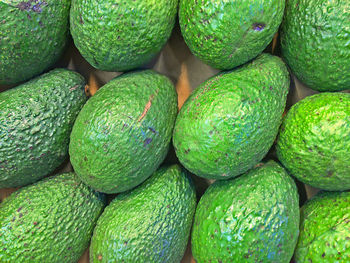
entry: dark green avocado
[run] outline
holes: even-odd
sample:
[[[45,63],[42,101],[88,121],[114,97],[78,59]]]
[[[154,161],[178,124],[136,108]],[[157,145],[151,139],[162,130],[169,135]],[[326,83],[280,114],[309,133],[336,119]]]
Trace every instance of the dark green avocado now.
[[[143,184],[132,190],[119,195],[108,205],[98,221],[95,229],[93,235],[90,248],[90,258],[91,262],[148,262],[156,263],[158,262],[179,263],[184,254],[189,237],[196,204],[196,196],[194,187],[189,177],[184,169],[177,165],[171,165],[173,166],[163,167],[158,170],[148,179]]]
[[[56,62],[63,52],[68,40],[69,30],[69,20],[70,0],[63,0],[59,1],[51,0],[0,0],[0,84],[13,84],[25,81],[41,73],[49,68]]]
[[[105,205],[105,198],[103,194],[99,194],[79,181],[73,173],[66,173],[44,179],[32,185],[24,187],[13,193],[0,204],[0,262],[7,263],[13,263],[17,262],[26,263],[42,262],[59,263],[68,263],[77,262],[89,244],[95,224]]]
[[[12,89],[0,93],[0,188],[15,187],[26,185],[34,182],[51,173],[67,158],[68,154],[69,137],[75,119],[87,98],[84,92],[84,88],[85,82],[82,76],[77,73],[64,69],[55,69],[34,79]]]

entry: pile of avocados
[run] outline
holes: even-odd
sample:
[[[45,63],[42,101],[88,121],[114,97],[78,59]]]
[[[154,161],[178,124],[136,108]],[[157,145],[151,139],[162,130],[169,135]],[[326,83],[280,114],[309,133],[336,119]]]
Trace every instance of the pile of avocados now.
[[[77,262],[89,248],[89,262],[126,262],[136,263],[185,262],[184,255],[190,253],[196,263],[259,262],[301,263],[314,262],[350,262],[350,2],[342,0],[325,1],[321,0],[214,0],[102,1],[0,0],[0,189],[12,192],[0,202],[0,263],[34,262],[61,263]],[[175,29],[181,34],[192,55],[201,63],[220,71],[195,87],[181,108],[174,79],[151,68],[152,63],[159,56]],[[122,73],[103,84],[94,94],[90,94],[86,76],[59,63],[70,45],[96,70]],[[296,103],[290,103],[296,80],[300,81],[313,92]],[[305,194],[310,187],[319,192],[312,197]]]

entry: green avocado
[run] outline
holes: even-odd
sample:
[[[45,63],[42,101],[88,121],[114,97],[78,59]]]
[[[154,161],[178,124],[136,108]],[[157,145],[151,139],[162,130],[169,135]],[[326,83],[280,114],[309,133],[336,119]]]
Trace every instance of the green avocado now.
[[[322,91],[338,91],[350,88],[350,1],[346,0],[288,0],[286,6],[286,10],[283,22],[281,28],[281,49],[283,58],[297,77],[309,87],[315,90]]]
[[[110,71],[125,71],[140,67],[147,63],[157,55],[163,47],[170,36],[174,26],[177,12],[178,0],[135,0],[131,1],[115,0],[94,1],[90,0],[72,0],[72,6],[70,14],[70,28],[73,39],[76,46],[84,58],[93,66],[101,70]]]
[[[41,73],[49,68],[56,62],[63,52],[67,44],[69,33],[69,18],[70,0],[57,1],[53,0],[0,0],[0,84],[13,84],[25,81]]]
[[[186,43],[193,54],[205,63],[215,68],[223,70],[227,70],[243,64],[259,55],[271,41],[274,35],[277,31],[282,20],[285,4],[285,0],[261,0],[249,1],[245,0],[241,1],[235,0],[180,0],[179,11],[179,20],[182,34]]]
[[[257,167],[237,178],[223,181],[217,181],[209,187],[200,200],[196,210],[192,234],[192,250],[193,256],[197,263],[208,262],[280,262],[286,263],[291,259],[297,241],[299,230],[299,199],[297,189],[293,180],[280,165],[273,161]]]
[[[287,68],[280,58],[267,54],[262,54],[254,61],[235,70],[221,73],[207,80],[194,90],[181,109],[176,120],[173,137],[173,142],[177,156],[186,169],[199,176],[211,179],[228,179],[242,174],[262,160],[272,145],[278,132],[284,110],[290,82]]]
[[[146,70],[124,74],[112,80],[101,88],[85,105],[79,114],[72,130],[69,150],[71,162],[76,173],[84,182],[96,190],[106,193],[119,193],[130,189],[140,184],[156,170],[165,158],[168,151],[177,111],[177,96],[174,86],[168,78],[151,70]]]
[[[142,184],[133,190],[120,194],[108,205],[99,219],[93,234],[90,249],[90,262],[147,262],[158,263],[156,262],[178,263],[183,256],[188,242],[191,227],[196,205],[196,196],[194,187],[189,177],[184,169],[177,165],[165,167],[161,167],[153,175]]]
[[[89,244],[95,224],[105,205],[105,198],[103,194],[99,194],[80,182],[73,173],[66,173],[46,178],[32,185],[24,187],[13,193],[0,204],[0,262],[7,263],[21,262],[22,263],[45,262],[56,263],[68,263],[77,262]]]
[[[74,121],[87,98],[84,92],[84,88],[85,82],[82,76],[77,73],[64,69],[55,69],[15,88],[0,92],[0,188],[17,187],[32,183],[40,179],[54,171],[68,156],[69,137],[73,126]]]
[[[276,150],[278,158],[291,174],[304,183],[314,187],[329,190],[343,190],[350,189],[350,94],[344,93],[332,93],[326,92],[307,97],[292,106],[285,118],[281,127],[277,142]]]
[[[350,205],[350,192],[329,192],[321,191],[304,205],[301,209],[301,219],[300,234],[295,252],[295,263],[324,262],[349,262],[350,258],[350,230],[349,225]]]

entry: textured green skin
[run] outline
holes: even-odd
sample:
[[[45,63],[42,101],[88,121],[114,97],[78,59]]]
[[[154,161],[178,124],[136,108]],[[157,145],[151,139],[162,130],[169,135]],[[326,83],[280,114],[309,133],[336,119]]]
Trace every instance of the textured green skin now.
[[[37,183],[20,189],[7,198],[0,205],[0,262],[26,262],[30,263],[37,262],[62,263],[66,262],[68,263],[77,262],[89,244],[90,239],[95,225],[99,216],[102,212],[105,204],[104,195],[99,194],[79,181],[73,173],[67,173],[47,178]]]
[[[350,94],[342,93],[322,93],[316,95],[310,96],[293,105],[287,114],[282,124],[276,148],[278,158],[291,174],[303,182],[314,187],[329,190],[343,190],[350,189]]]
[[[36,181],[51,173],[55,169],[67,158],[68,154],[69,138],[75,119],[87,98],[84,92],[84,86],[85,82],[82,76],[75,72],[64,69],[55,69],[13,89],[0,93],[0,188],[23,186]]]
[[[138,187],[132,190],[117,196],[105,210],[99,219],[92,238],[90,249],[90,262],[165,262],[169,263],[174,262],[179,262],[183,256],[185,251],[189,236],[196,205],[196,196],[194,187],[187,173],[177,165],[167,167],[163,167],[156,171],[148,180]]]
[[[300,234],[295,253],[295,262],[299,263],[303,262],[307,263],[314,262],[350,262],[350,230],[349,226],[350,220],[350,209],[349,205],[350,201],[350,192],[325,192],[321,191],[304,205],[301,210],[301,219]]]
[[[186,43],[193,54],[207,64],[215,68],[222,69],[231,69],[244,63],[252,59],[261,53],[271,41],[279,26],[282,20],[285,4],[285,0],[248,0],[244,1],[238,0],[180,0],[179,13],[179,20],[182,34]],[[261,31],[256,24],[266,25]]]
[[[140,184],[154,172],[162,162],[167,154],[177,112],[177,95],[174,87],[168,78],[150,70],[121,75],[104,86],[88,101],[79,114],[72,131],[69,151],[70,159],[75,171],[84,182],[99,191],[107,193],[116,193],[126,191]]]
[[[54,1],[56,0],[30,0],[26,1],[16,0],[0,0],[0,84],[11,84],[21,82],[29,79],[41,73],[53,65],[62,54],[67,43],[69,30],[69,18],[70,0]]]
[[[225,181],[217,181],[209,187],[200,200],[196,211],[192,233],[192,253],[197,263],[208,262],[277,262],[286,263],[291,259],[297,241],[299,230],[299,200],[297,189],[293,180],[282,167],[273,161],[270,161],[264,165],[251,170],[247,173],[238,178]]]
[[[175,22],[178,4],[178,0],[135,0],[131,1],[113,0],[96,1],[90,0],[72,0],[72,4],[70,20],[70,27],[74,42],[80,52],[89,63],[96,68],[107,71],[124,71],[136,68],[143,65],[148,62],[158,54],[170,36]]]
[[[342,0],[287,0],[285,16],[281,28],[281,45],[282,55],[294,74],[303,82],[311,88],[320,91],[336,91],[350,89],[350,20],[349,16],[350,10],[350,2]]]
[[[173,141],[177,156],[182,164],[190,171],[199,176],[214,179],[225,179],[237,176],[245,172],[259,162],[265,156],[272,145],[277,134],[285,106],[289,85],[289,75],[285,65],[279,58],[268,54],[263,54],[254,61],[236,70],[222,73],[202,83],[189,97],[181,109],[177,118],[174,130]]]

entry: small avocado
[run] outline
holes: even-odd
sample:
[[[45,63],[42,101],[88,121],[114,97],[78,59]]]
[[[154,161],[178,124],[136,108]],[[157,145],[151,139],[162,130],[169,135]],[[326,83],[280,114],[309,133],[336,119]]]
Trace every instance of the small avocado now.
[[[68,41],[69,31],[69,20],[70,0],[63,0],[59,1],[51,0],[0,0],[0,84],[13,84],[25,81],[40,74],[49,68],[59,59],[63,52]]]
[[[291,108],[288,112],[282,124],[278,138],[276,148],[277,157],[292,175],[304,183],[314,187],[329,190],[345,190],[350,189],[350,94],[344,93],[335,93],[326,92],[309,96],[295,104]]]
[[[199,201],[195,215],[192,233],[192,250],[193,256],[197,263],[208,262],[279,262],[288,263],[292,257],[299,233],[299,199],[296,186],[293,180],[281,166],[272,160],[263,165],[260,165],[240,177],[229,180],[217,181],[209,187]]]
[[[105,199],[104,195],[96,192],[82,183],[78,179],[74,173],[65,173],[58,175],[46,178],[34,184],[21,188],[13,193],[0,204],[0,262],[7,263],[21,262],[24,263],[42,262],[59,263],[68,263],[77,262],[89,244],[95,224],[105,205]]]
[[[64,69],[55,69],[23,84],[0,93],[0,188],[17,187],[29,184],[34,182],[53,172],[68,156],[69,137],[73,126],[74,121],[87,98],[84,92],[85,81],[83,77],[75,72]]]
[[[349,225],[350,221],[350,192],[331,192],[321,191],[307,202],[301,209],[301,215],[300,234],[295,252],[295,263],[320,262],[349,262],[350,258],[350,230]]]
[[[285,105],[290,82],[287,68],[280,58],[267,54],[262,54],[255,60],[235,70],[220,73],[201,84],[190,96],[186,101],[177,116],[173,137],[173,142],[177,156],[186,169],[199,176],[211,179],[227,179],[240,175],[253,167],[267,154],[277,135]]]
[[[159,263],[163,262],[172,263],[178,263],[183,256],[188,242],[191,227],[196,205],[196,196],[194,187],[186,171],[178,165],[164,166],[159,169],[148,179],[143,184],[132,190],[118,195],[106,208],[98,221],[92,237],[90,249],[90,258],[91,262],[146,262]]]
[[[172,82],[166,77],[151,70],[147,70],[124,74],[112,80],[98,90],[94,96],[86,103],[77,118],[72,130],[69,150],[71,163],[75,171],[82,181],[98,191],[106,193],[117,193],[126,191],[140,184],[154,172],[164,160],[168,151],[177,112],[177,94]]]
[[[284,18],[281,27],[281,46],[282,56],[296,77],[312,89],[319,91],[338,91],[350,88],[350,1],[346,0],[288,0],[286,3],[286,9]]]

